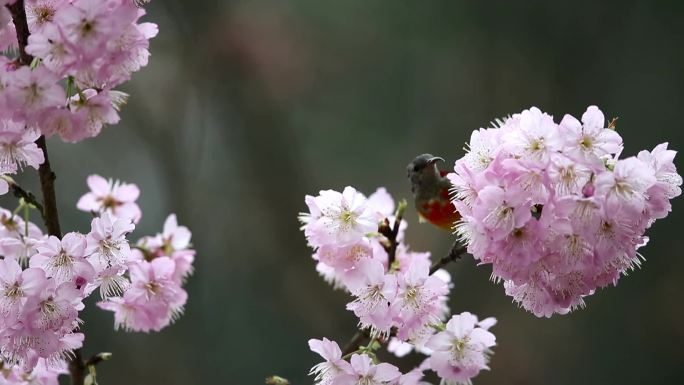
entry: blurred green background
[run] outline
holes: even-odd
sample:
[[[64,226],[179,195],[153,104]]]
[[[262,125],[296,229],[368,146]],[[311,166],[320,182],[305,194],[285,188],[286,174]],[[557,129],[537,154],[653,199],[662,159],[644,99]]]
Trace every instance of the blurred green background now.
[[[160,24],[161,35],[152,42],[152,62],[123,89],[133,95],[118,126],[107,128],[100,137],[71,146],[50,140],[51,160],[58,175],[57,188],[64,229],[88,230],[89,216],[75,211],[75,202],[86,190],[85,177],[92,172],[136,183],[143,190],[139,202],[145,212],[135,236],[157,233],[167,213],[176,212],[181,222],[191,228],[197,251],[196,272],[187,285],[190,297],[184,318],[158,335],[114,333],[111,314],[92,308],[83,313],[86,356],[99,351],[113,351],[114,359],[97,367],[101,385],[261,384],[267,375],[278,374],[299,385],[313,382],[306,374],[318,358],[307,349],[308,338],[326,336],[344,343],[354,333],[355,317],[343,308],[349,297],[328,287],[317,275],[296,219],[305,194],[352,184],[367,193],[385,185],[397,199],[410,196],[403,167],[415,155],[428,151],[446,157],[450,164],[461,155],[469,133],[494,119],[536,105],[560,119],[565,112],[579,116],[589,104],[597,104],[609,117],[620,116],[618,127],[629,155],[667,140],[675,150],[683,147],[682,115],[684,111],[684,2],[672,2],[424,1],[208,1],[154,0],[148,7],[147,20]],[[543,320],[516,308],[500,287],[488,281],[490,267],[477,267],[470,256],[451,268],[456,283],[450,303],[454,312],[468,311],[500,319],[494,330],[499,342],[490,371],[479,375],[475,384],[678,384],[684,376],[683,248],[684,204],[679,198],[670,217],[653,226],[642,269],[588,299],[586,310]],[[410,210],[408,240],[412,247],[441,256],[451,244],[451,236],[420,223]]]

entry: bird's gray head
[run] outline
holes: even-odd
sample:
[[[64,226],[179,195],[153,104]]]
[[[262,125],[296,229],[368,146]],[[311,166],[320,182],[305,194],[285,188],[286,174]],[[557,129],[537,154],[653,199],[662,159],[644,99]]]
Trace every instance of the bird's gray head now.
[[[418,156],[407,165],[407,176],[411,183],[413,193],[415,194],[420,185],[424,183],[426,178],[439,178],[439,172],[436,166],[437,161],[444,161],[443,158],[434,156],[430,154],[423,154]]]

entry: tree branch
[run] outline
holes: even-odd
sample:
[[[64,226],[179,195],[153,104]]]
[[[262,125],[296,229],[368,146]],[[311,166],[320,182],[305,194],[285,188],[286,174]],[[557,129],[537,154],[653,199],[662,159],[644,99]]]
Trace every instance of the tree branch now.
[[[72,357],[68,363],[68,368],[71,379],[71,385],[84,385],[86,367],[82,359],[81,348],[74,350]]]
[[[392,265],[395,261],[397,248],[399,243],[397,239],[403,217],[407,204],[405,200],[402,200],[398,205],[395,214],[394,224],[390,227],[389,219],[385,218],[385,219],[378,228],[378,232],[386,238],[387,243],[384,247],[388,255],[388,269],[392,269]]]
[[[24,0],[17,0],[12,4],[7,6],[11,14],[13,22],[15,26],[19,50],[19,63],[22,65],[30,65],[33,60],[33,56],[27,53],[25,49],[28,43],[28,38],[30,34],[26,16]]]
[[[7,180],[9,185],[10,189],[15,197],[20,199],[24,199],[24,201],[34,206],[40,213],[44,218],[44,209],[42,204],[33,193],[24,189],[18,184],[12,180]]]
[[[94,355],[84,363],[86,367],[90,366],[94,366],[100,363],[101,362],[109,360],[111,358],[112,354],[107,352],[103,352]]]
[[[447,255],[443,257],[432,265],[429,272],[430,276],[438,270],[450,263],[459,260],[466,252],[466,247],[460,243],[457,238],[452,245]],[[371,338],[367,330],[359,330],[344,346],[342,353],[343,356],[350,354],[356,351]],[[398,233],[398,225],[401,220],[400,216],[397,216],[397,220],[394,225],[394,230],[393,228],[395,245],[392,253],[396,252],[396,236]],[[394,335],[397,329],[393,329],[390,335]],[[385,235],[382,230],[378,230],[381,234]],[[389,230],[389,225],[387,221],[387,228]],[[392,238],[388,237],[391,242]],[[391,252],[388,249],[388,254]]]
[[[36,143],[43,152],[45,160],[39,167],[39,174],[44,206],[44,222],[49,235],[57,236],[61,238],[61,231],[57,206],[56,196],[54,184],[56,177],[55,173],[52,171],[47,149],[46,144],[46,140],[44,136],[40,136]]]
[[[451,262],[454,262],[460,259],[466,252],[466,246],[460,243],[457,238],[452,245],[447,255],[443,257],[432,265],[429,272],[430,275],[434,274],[435,272]]]
[[[361,345],[366,344],[370,337],[367,330],[360,330],[346,343],[342,351],[342,356],[345,356],[354,352],[358,350]]]

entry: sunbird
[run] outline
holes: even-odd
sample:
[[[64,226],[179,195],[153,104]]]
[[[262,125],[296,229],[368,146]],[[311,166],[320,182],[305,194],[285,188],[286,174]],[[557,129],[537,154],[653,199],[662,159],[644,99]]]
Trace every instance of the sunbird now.
[[[437,163],[441,161],[444,162],[444,159],[430,154],[423,154],[418,156],[407,165],[407,175],[411,185],[411,189],[414,199],[415,207],[419,214],[421,221],[425,221],[445,230],[451,231],[454,225],[461,217],[451,201],[450,194],[451,183],[447,178],[448,171],[438,169]]]

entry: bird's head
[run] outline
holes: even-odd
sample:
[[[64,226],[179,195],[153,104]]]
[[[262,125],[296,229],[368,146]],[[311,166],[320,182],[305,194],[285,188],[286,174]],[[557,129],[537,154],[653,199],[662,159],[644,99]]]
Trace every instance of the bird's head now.
[[[426,182],[431,180],[438,179],[440,176],[436,163],[440,161],[444,161],[444,159],[430,154],[423,154],[418,156],[409,163],[407,167],[407,176],[411,183],[413,193],[415,194],[417,189]]]

